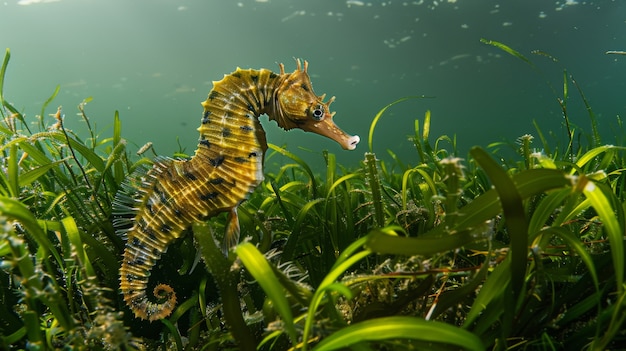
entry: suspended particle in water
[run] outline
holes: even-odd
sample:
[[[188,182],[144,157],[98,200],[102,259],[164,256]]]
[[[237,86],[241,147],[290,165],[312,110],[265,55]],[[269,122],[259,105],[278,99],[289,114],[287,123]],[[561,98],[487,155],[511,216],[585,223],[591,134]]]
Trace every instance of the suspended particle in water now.
[[[152,148],[153,144],[152,142],[148,142],[142,146],[136,153],[137,155],[141,155],[147,151]]]
[[[301,11],[296,11],[289,15],[281,19],[281,22],[285,22],[298,16],[302,16],[306,14],[306,11],[304,10],[299,10]]]
[[[347,0],[346,3],[347,7],[356,6],[363,6],[366,4],[362,1],[356,0]]]

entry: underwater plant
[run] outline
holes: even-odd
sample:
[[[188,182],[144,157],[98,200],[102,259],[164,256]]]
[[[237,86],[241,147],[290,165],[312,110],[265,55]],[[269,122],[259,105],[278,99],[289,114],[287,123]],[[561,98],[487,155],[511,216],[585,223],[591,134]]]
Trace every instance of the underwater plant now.
[[[152,163],[144,158],[135,161],[127,150],[118,113],[114,115],[112,136],[103,136],[91,127],[85,141],[64,127],[61,108],[49,119],[44,116],[58,89],[44,105],[35,127],[4,98],[3,82],[10,56],[8,49],[0,73],[0,148],[1,156],[0,182],[0,349],[70,349],[281,350],[377,350],[400,349],[459,350],[573,349],[616,350],[625,342],[626,296],[624,280],[624,255],[626,162],[623,147],[604,144],[592,110],[574,79],[564,72],[562,93],[550,86],[563,113],[568,142],[561,143],[535,125],[537,137],[523,135],[514,143],[494,143],[485,148],[473,147],[467,155],[459,155],[452,136],[430,136],[431,112],[415,121],[412,139],[416,154],[413,159],[400,159],[390,150],[391,161],[377,160],[372,138],[376,124],[385,122],[385,112],[404,99],[389,104],[376,115],[370,129],[369,148],[360,167],[348,169],[337,163],[334,153],[324,152],[325,170],[317,174],[306,162],[283,147],[269,143],[264,162],[279,163],[237,209],[242,239],[227,256],[214,238],[228,229],[228,212],[191,225],[190,234],[171,244],[151,273],[149,286],[159,281],[176,287],[178,303],[170,315],[152,323],[132,318],[118,289],[119,261],[126,247],[112,225],[114,197],[128,176]],[[590,134],[568,122],[569,85],[573,84],[584,102],[592,126]],[[489,48],[506,52],[542,75],[530,59],[504,44],[483,39]],[[517,158],[506,159],[498,150],[513,146]],[[86,98],[79,106],[80,115],[87,121]],[[197,256],[204,259],[206,270],[196,267]]]

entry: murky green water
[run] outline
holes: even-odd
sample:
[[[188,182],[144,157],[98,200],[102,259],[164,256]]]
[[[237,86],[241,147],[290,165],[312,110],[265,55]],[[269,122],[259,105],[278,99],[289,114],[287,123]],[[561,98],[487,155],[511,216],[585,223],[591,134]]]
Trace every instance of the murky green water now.
[[[0,3],[0,47],[13,50],[5,87],[5,96],[32,120],[58,83],[62,91],[47,112],[55,112],[57,104],[63,105],[67,125],[79,132],[85,128],[76,115],[76,105],[89,95],[95,99],[86,107],[99,132],[109,135],[114,110],[121,112],[125,137],[138,148],[150,140],[159,154],[170,154],[178,149],[177,138],[190,154],[197,144],[201,105],[214,81],[240,67],[277,69],[276,62],[284,62],[289,72],[295,68],[293,57],[308,59],[315,92],[338,96],[334,105],[337,123],[351,134],[359,134],[363,140],[355,152],[344,151],[330,140],[296,131],[284,133],[272,123],[265,123],[269,141],[286,147],[312,163],[321,162],[320,151],[326,149],[337,154],[339,162],[355,166],[367,149],[367,135],[372,118],[381,107],[406,95],[426,95],[434,98],[410,101],[393,107],[381,121],[375,135],[375,151],[382,157],[388,147],[409,163],[418,163],[408,136],[413,133],[414,119],[422,119],[426,110],[432,110],[432,136],[456,135],[462,158],[469,147],[536,133],[531,122],[536,119],[544,132],[553,130],[556,138],[566,139],[561,110],[549,85],[562,95],[562,69],[574,75],[597,115],[606,143],[621,143],[621,131],[615,131],[616,117],[626,115],[626,56],[604,54],[609,50],[626,50],[626,1],[560,1],[530,0],[493,1],[478,0],[418,1],[253,1],[51,0],[13,0]],[[569,112],[572,123],[588,128],[589,118],[574,87],[570,86]],[[542,73],[502,51],[479,42],[480,37],[503,42],[530,58]],[[559,59],[556,63],[545,56],[531,54],[531,50],[541,50]]]

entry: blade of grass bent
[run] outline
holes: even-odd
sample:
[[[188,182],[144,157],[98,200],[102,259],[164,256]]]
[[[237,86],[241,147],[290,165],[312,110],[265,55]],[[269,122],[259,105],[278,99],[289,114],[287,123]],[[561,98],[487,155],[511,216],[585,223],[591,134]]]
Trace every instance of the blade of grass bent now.
[[[29,209],[20,202],[18,200],[6,197],[0,197],[0,215],[3,215],[18,221],[24,226],[31,237],[36,241],[39,246],[44,248],[54,256],[58,264],[62,265],[63,261],[57,250],[49,240],[39,224],[37,220]]]
[[[22,143],[28,143],[39,139],[52,138],[63,143],[67,143],[69,140],[69,145],[80,153],[98,172],[102,172],[105,167],[104,161],[92,150],[72,137],[68,138],[61,132],[56,131],[52,132],[44,132],[36,133],[27,138],[18,138],[2,145],[0,151],[13,143],[21,143],[20,147],[30,154],[32,153],[28,150],[26,150],[27,145],[22,145]],[[33,146],[32,151],[38,151]]]
[[[293,259],[295,255],[295,251],[301,231],[300,229],[304,221],[308,216],[309,213],[315,205],[325,200],[320,198],[308,202],[302,207],[296,216],[295,222],[291,226],[292,230],[283,249],[282,258],[283,256],[284,261],[289,261]]]
[[[263,289],[284,321],[284,325],[293,344],[297,343],[296,333],[294,327],[293,318],[289,303],[286,298],[284,290],[266,259],[250,242],[244,242],[236,247],[235,251],[248,271],[255,279]]]
[[[365,246],[374,252],[381,254],[403,255],[410,256],[417,255],[430,256],[437,253],[445,252],[459,248],[476,240],[482,240],[482,237],[477,237],[474,232],[468,230],[445,236],[437,237],[406,237],[394,236],[375,228],[367,238]]]
[[[601,154],[608,151],[616,149],[618,150],[622,150],[626,149],[625,147],[622,147],[610,145],[605,145],[596,147],[584,153],[576,162],[576,166],[581,169],[587,164]],[[572,168],[570,172],[571,175],[575,174],[578,168]]]
[[[533,195],[545,192],[552,189],[572,186],[572,178],[563,172],[558,170],[550,169],[532,169],[515,174],[512,178],[521,197],[525,199]],[[496,190],[492,189],[477,197],[470,203],[458,210],[459,216],[454,229],[458,231],[479,226],[496,215],[501,211],[501,205]],[[442,236],[450,230],[444,226],[440,226],[424,234],[424,236]]]
[[[368,142],[369,152],[373,154],[373,136],[376,125],[387,109],[401,102],[411,99],[422,99],[427,97],[422,95],[423,96],[407,96],[396,100],[390,103],[384,107],[380,110],[378,112],[373,119],[370,126],[368,137]]]
[[[434,181],[432,178],[423,168],[428,168],[422,165],[421,165],[405,171],[402,177],[401,194],[402,206],[402,210],[407,211],[407,204],[409,177],[415,172],[422,176],[423,183],[427,186],[430,191],[430,194],[437,194],[437,189]]]
[[[28,130],[28,126],[25,122],[22,115],[9,103],[5,100],[3,88],[6,71],[11,56],[10,49],[6,48],[5,55],[2,65],[0,69],[0,106],[6,107],[11,113],[16,114],[17,117],[26,127]],[[4,116],[4,111],[0,108],[0,114]]]
[[[510,281],[510,258],[506,257],[499,265],[494,268],[481,288],[468,313],[462,327],[465,329],[469,328],[472,324],[490,304],[497,300],[502,298],[503,292]],[[485,320],[485,316],[481,317],[480,323],[485,323],[489,325],[495,324],[500,314],[505,312],[503,311],[499,311],[498,315],[494,316],[494,320]]]
[[[43,115],[44,117],[45,110],[47,107],[54,99],[58,94],[60,90],[60,85],[57,85],[54,91],[50,97],[43,103],[41,110],[40,116],[42,117],[38,120],[40,120],[40,124],[41,130],[45,130],[44,120]]]
[[[316,312],[328,290],[332,290],[335,282],[340,276],[346,272],[349,267],[358,262],[372,253],[370,250],[365,250],[359,251],[365,242],[366,238],[364,237],[356,241],[340,254],[332,268],[319,285],[311,299],[307,313],[302,339],[303,351],[306,351],[309,343],[309,338],[312,328]]]
[[[615,273],[616,285],[618,294],[622,294],[624,290],[623,282],[624,278],[624,223],[619,223],[618,218],[622,219],[622,216],[616,216],[610,200],[600,186],[592,182],[585,179],[580,179],[585,182],[582,186],[582,191],[587,199],[589,199],[593,207],[598,214],[602,222],[609,240]],[[616,211],[623,211],[619,207]],[[616,196],[610,193],[609,196]],[[620,203],[618,200],[616,203]]]
[[[484,350],[484,346],[479,338],[470,332],[442,322],[428,321],[413,317],[398,316],[378,318],[356,323],[341,329],[323,340],[315,347],[313,351],[327,351],[348,348],[364,341],[379,341],[403,339],[410,339],[420,341],[452,345],[474,351]]]
[[[9,47],[5,50],[5,54],[2,65],[0,68],[0,105],[3,106],[5,105],[4,95],[3,92],[3,88],[6,71],[7,66],[11,56]]]
[[[510,238],[510,248],[511,268],[510,272],[511,276],[512,300],[514,303],[522,292],[526,271],[528,251],[528,222],[525,215],[522,197],[513,181],[508,175],[505,170],[498,165],[483,149],[475,147],[469,152],[475,160],[486,172],[498,193]]]
[[[592,279],[596,291],[600,291],[599,280],[595,267],[595,265],[591,255],[581,241],[575,234],[563,227],[549,227],[542,231],[541,234],[551,234],[559,237],[579,256],[587,268]]]
[[[528,64],[535,69],[535,65],[527,58],[523,55],[517,51],[502,43],[495,41],[482,38],[480,40],[481,43],[493,46],[502,50],[522,60]]]
[[[317,187],[315,178],[314,174],[308,164],[300,158],[294,154],[274,144],[268,143],[268,148],[269,148],[291,159],[301,166],[306,173],[309,177],[312,195],[313,199],[317,197],[316,192]]]
[[[48,163],[40,166],[29,171],[22,173],[19,178],[19,186],[22,187],[26,186],[37,180],[40,177],[47,173],[51,169],[64,162],[68,160],[67,158],[56,161]]]

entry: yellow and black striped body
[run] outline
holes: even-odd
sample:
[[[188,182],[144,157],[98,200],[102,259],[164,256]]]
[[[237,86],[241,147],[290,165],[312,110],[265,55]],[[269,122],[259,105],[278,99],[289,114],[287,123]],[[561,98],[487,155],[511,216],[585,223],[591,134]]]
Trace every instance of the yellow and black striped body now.
[[[204,109],[201,122],[199,144],[194,156],[188,160],[176,160],[168,158],[157,158],[152,167],[131,177],[115,200],[114,213],[118,218],[115,223],[120,228],[124,223],[124,216],[131,217],[132,225],[129,229],[120,229],[127,237],[120,273],[120,288],[125,301],[137,317],[151,321],[167,317],[175,307],[176,297],[172,288],[163,284],[157,285],[153,294],[165,302],[151,302],[146,292],[151,269],[171,242],[179,237],[193,222],[204,220],[219,213],[229,211],[224,247],[226,249],[237,244],[239,237],[237,206],[249,196],[263,179],[263,159],[267,146],[264,132],[257,117],[264,114],[286,129],[297,128],[318,133],[336,140],[345,149],[354,149],[359,140],[358,136],[349,136],[337,127],[332,120],[333,115],[328,108],[333,99],[324,104],[322,96],[313,94],[305,60],[303,70],[298,60],[298,68],[292,73],[285,73],[282,63],[278,74],[268,70],[238,69],[217,82],[202,105]]]

